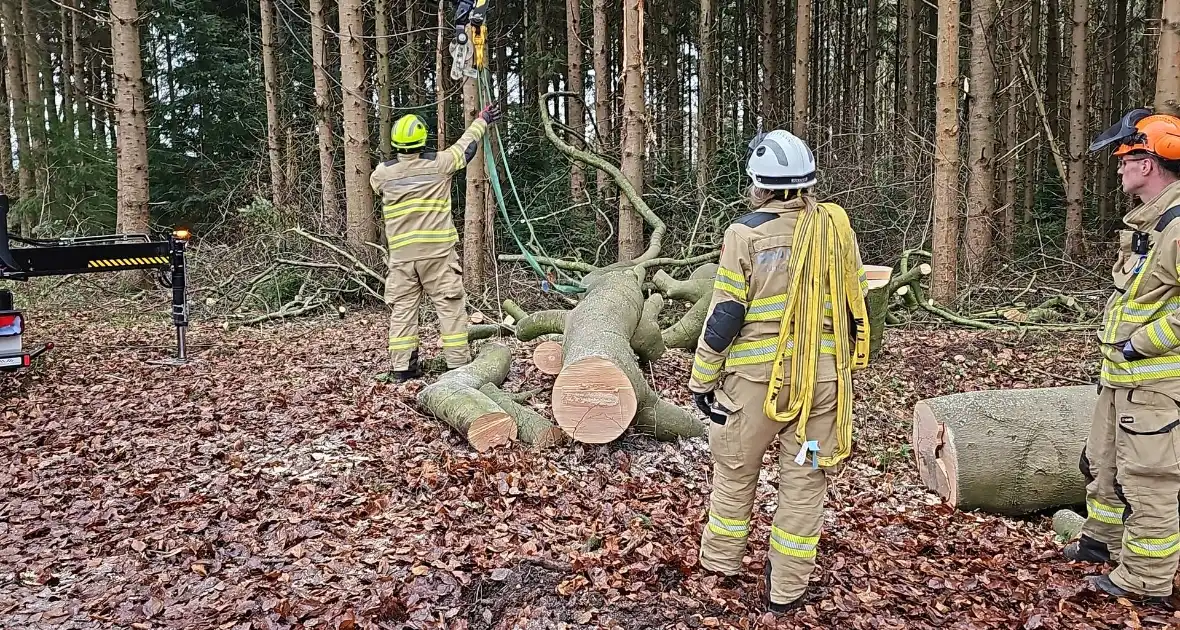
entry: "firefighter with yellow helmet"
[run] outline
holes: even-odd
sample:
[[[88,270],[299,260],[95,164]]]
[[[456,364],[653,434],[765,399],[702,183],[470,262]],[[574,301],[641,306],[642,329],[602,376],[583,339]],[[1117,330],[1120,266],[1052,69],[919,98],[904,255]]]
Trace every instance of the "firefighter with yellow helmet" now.
[[[1123,191],[1138,198],[1141,203],[1124,216],[1117,257],[1113,270],[1114,290],[1106,305],[1100,341],[1102,360],[1098,400],[1080,466],[1087,480],[1087,520],[1080,537],[1066,546],[1063,554],[1071,560],[1118,564],[1110,573],[1087,578],[1095,588],[1115,597],[1163,604],[1171,594],[1180,550],[1180,526],[1177,495],[1180,490],[1180,316],[1180,186],[1180,118],[1136,108],[1094,140],[1091,152],[1114,145]]]
[[[375,193],[380,194],[389,256],[385,300],[392,310],[388,348],[395,380],[406,380],[420,376],[419,360],[418,313],[423,293],[431,300],[438,314],[442,346],[448,368],[458,367],[471,361],[467,335],[466,295],[462,280],[462,268],[456,250],[458,234],[452,219],[451,201],[452,177],[475,157],[488,125],[499,120],[499,110],[491,104],[482,111],[454,144],[440,152],[426,150],[427,126],[421,118],[412,114],[401,117],[393,126],[391,141],[396,154],[391,160],[379,164],[371,174],[370,183]]]
[[[713,462],[713,487],[699,557],[702,568],[728,576],[740,572],[751,525],[751,513],[764,452],[777,440],[780,446],[778,501],[771,528],[765,576],[767,607],[781,612],[802,602],[819,545],[827,480],[851,452],[851,370],[867,364],[869,337],[867,308],[864,299],[868,286],[855,235],[841,206],[817,201],[811,191],[816,182],[814,154],[803,140],[781,129],[757,136],[750,144],[747,171],[753,182],[749,190],[752,211],[726,228],[706,323],[697,344],[689,386],[701,411],[710,419],[709,441]]]

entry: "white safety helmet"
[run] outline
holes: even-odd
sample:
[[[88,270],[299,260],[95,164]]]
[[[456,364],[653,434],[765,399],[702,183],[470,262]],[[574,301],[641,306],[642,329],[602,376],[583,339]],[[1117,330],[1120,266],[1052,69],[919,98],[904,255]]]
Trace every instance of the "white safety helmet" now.
[[[774,190],[788,190],[808,188],[816,184],[814,154],[803,140],[784,130],[776,130],[766,134],[759,134],[750,143],[746,171],[757,187]]]

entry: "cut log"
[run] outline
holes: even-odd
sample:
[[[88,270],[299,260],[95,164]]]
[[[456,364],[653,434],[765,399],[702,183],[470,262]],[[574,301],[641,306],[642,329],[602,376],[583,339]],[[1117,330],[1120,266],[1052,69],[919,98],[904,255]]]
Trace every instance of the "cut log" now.
[[[499,385],[506,377],[511,364],[512,354],[508,347],[497,343],[485,343],[472,363],[445,373],[434,383],[422,389],[418,395],[418,402],[435,416],[445,421],[468,440],[477,451],[483,452],[516,439],[518,434],[517,425],[513,418],[485,394],[479,391],[479,387],[489,383]]]
[[[882,341],[893,285],[889,280],[892,271],[890,267],[866,265],[864,266],[869,283],[869,289],[865,299],[868,312],[870,332],[870,358],[877,357]]]
[[[534,349],[532,357],[533,364],[544,374],[555,376],[559,374],[561,370],[563,362],[563,349],[560,342],[552,341],[546,341],[537,345]]]
[[[1086,518],[1069,509],[1062,509],[1055,513],[1052,520],[1053,529],[1060,538],[1067,541],[1076,538],[1080,533],[1086,521]]]
[[[699,437],[705,435],[706,428],[704,422],[698,419],[695,414],[657,397],[655,404],[648,405],[640,408],[633,425],[636,431],[652,436],[661,441],[674,441],[683,437]]]
[[[480,391],[486,395],[497,404],[513,418],[518,428],[518,439],[539,449],[543,449],[560,443],[565,440],[565,435],[553,422],[542,416],[535,411],[517,402],[512,396],[491,383],[487,383],[480,387]]]
[[[630,340],[631,346],[642,362],[653,362],[659,359],[666,350],[659,326],[659,315],[664,303],[663,296],[658,293],[653,293],[644,303],[639,322]]]
[[[706,294],[697,301],[690,310],[675,323],[670,326],[661,333],[665,346],[669,348],[677,348],[694,350],[702,332],[711,302],[711,294]]]
[[[553,310],[540,311],[527,315],[516,324],[517,338],[522,341],[531,341],[543,335],[563,333],[566,321],[570,311],[557,309]]]
[[[962,393],[918,401],[914,409],[912,445],[922,482],[958,510],[982,510],[1007,515],[1022,515],[1050,508],[1080,504],[1085,502],[1085,481],[1079,469],[1079,459],[1084,446],[1097,397],[1093,385],[1025,390],[999,390]]]
[[[554,419],[567,435],[578,441],[588,443],[607,443],[619,437],[630,425],[640,407],[657,404],[658,397],[648,385],[631,348],[630,340],[639,322],[644,304],[638,277],[630,269],[604,273],[587,286],[587,291],[579,305],[571,311],[567,323],[563,349],[564,363],[553,387],[552,406]]]

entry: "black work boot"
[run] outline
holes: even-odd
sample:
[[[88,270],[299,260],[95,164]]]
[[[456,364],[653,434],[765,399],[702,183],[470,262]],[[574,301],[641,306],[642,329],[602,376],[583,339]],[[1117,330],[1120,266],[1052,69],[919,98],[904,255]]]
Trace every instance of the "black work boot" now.
[[[763,601],[767,611],[777,614],[783,614],[800,607],[807,594],[806,590],[797,598],[790,602],[781,604],[773,602],[770,598],[771,586],[771,577],[772,567],[768,558],[764,570],[764,588],[765,586]]]
[[[414,350],[411,355],[408,370],[394,371],[392,374],[393,380],[397,382],[403,382],[415,379],[420,378],[422,375],[419,363],[419,358],[418,351]]]
[[[1087,576],[1085,579],[1092,587],[1110,596],[1118,598],[1124,598],[1135,603],[1147,605],[1155,605],[1163,607],[1169,610],[1176,610],[1170,596],[1148,596],[1128,591],[1120,587],[1111,580],[1108,575]]]
[[[1076,540],[1070,542],[1063,549],[1063,555],[1069,560],[1099,564],[1114,564],[1106,544],[1083,534]]]

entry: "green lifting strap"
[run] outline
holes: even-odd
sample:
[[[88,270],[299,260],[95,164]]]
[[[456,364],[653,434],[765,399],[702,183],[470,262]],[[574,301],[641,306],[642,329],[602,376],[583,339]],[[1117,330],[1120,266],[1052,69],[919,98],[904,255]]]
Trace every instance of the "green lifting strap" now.
[[[488,176],[496,198],[497,206],[519,250],[530,266],[542,279],[542,290],[546,291],[550,288],[564,294],[576,294],[586,292],[585,288],[577,284],[550,283],[547,275],[533,255],[521,240],[512,225],[512,221],[507,212],[506,205],[497,167],[493,156],[491,140],[491,129],[483,137],[483,153]],[[491,95],[487,83],[487,68],[480,68],[477,77],[479,108],[481,108],[491,101]],[[505,159],[504,166],[510,189],[522,216],[526,215],[513,179],[510,169]],[[525,223],[529,230],[532,242],[536,243],[536,236],[526,216]],[[556,273],[575,283],[577,282],[562,270],[555,268]],[[497,133],[496,138],[501,155],[504,155],[504,146]]]

